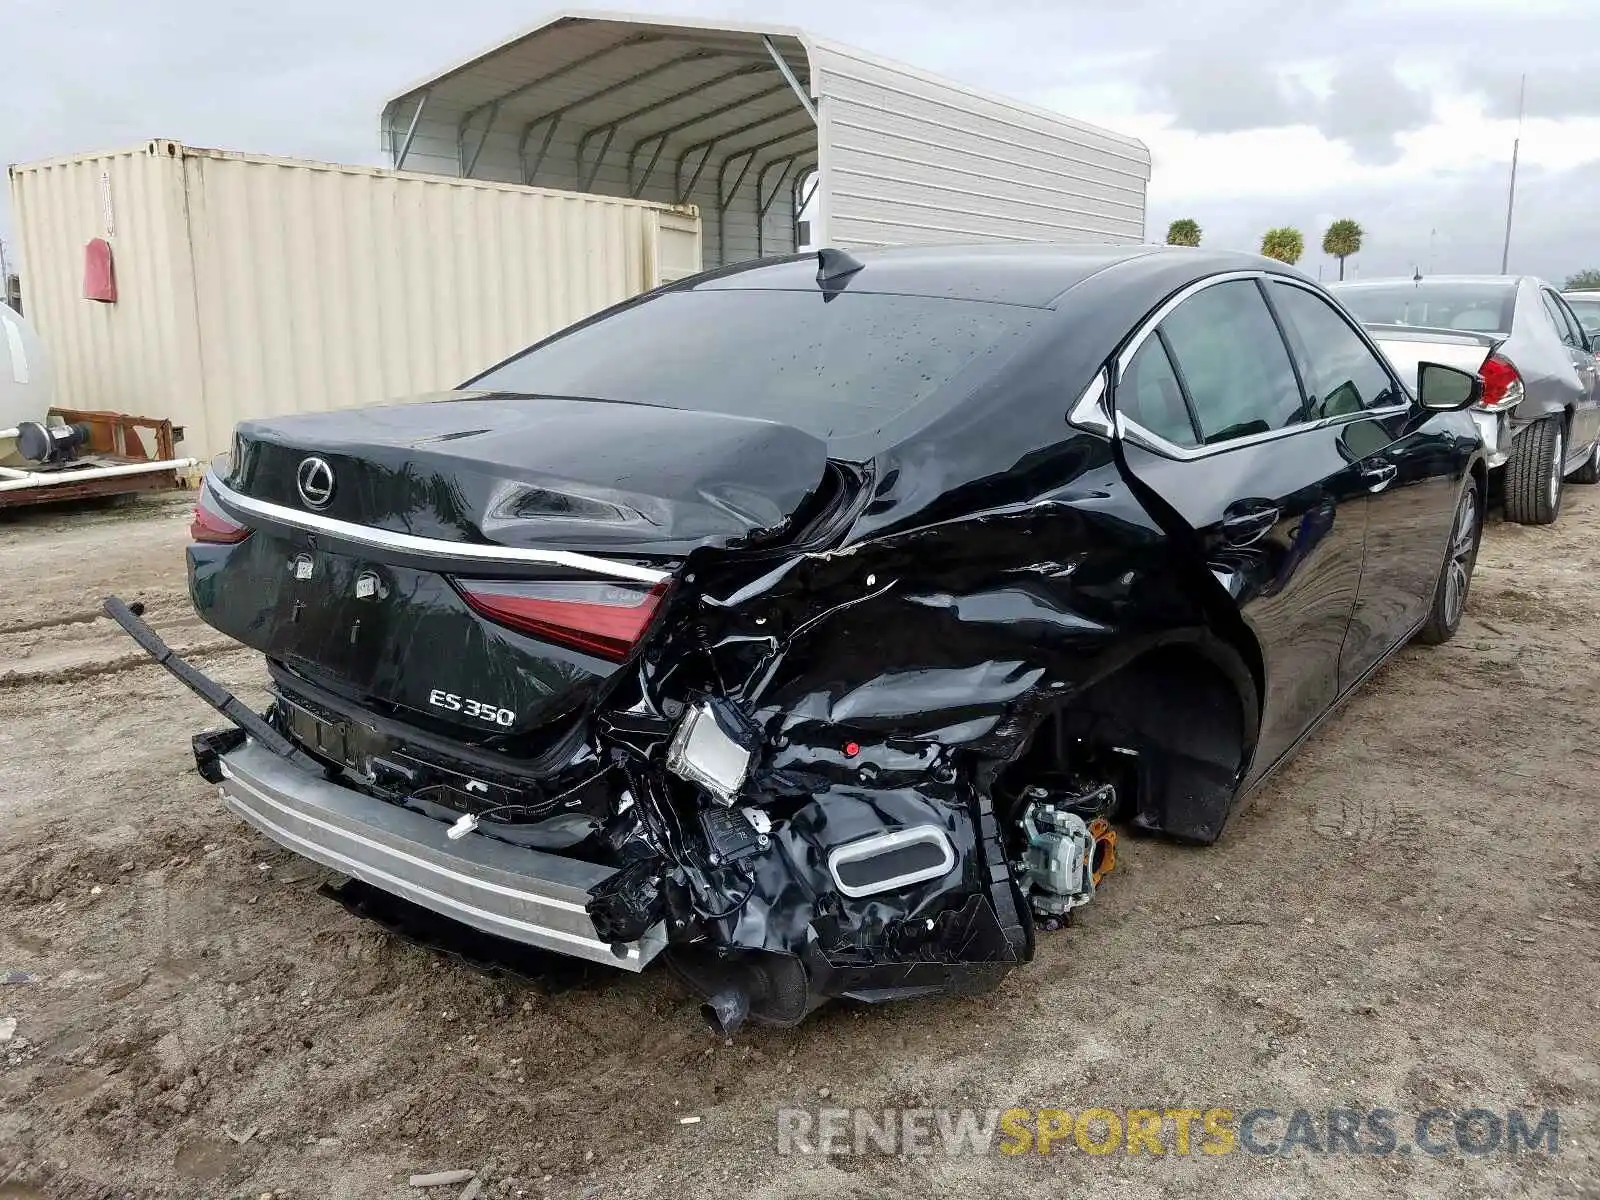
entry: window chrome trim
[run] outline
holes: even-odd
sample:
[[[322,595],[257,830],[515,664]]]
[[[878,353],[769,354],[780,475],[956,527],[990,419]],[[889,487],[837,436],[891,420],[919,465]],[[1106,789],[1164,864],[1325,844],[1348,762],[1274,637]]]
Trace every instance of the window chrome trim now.
[[[1203,458],[1312,431],[1365,420],[1401,415],[1410,410],[1411,404],[1337,415],[1231,440],[1221,443],[1199,447],[1182,447],[1170,442],[1120,414],[1116,418],[1119,435],[1153,452],[1184,461]]]
[[[206,474],[205,485],[223,506],[307,533],[320,534],[363,546],[422,558],[490,565],[544,565],[561,567],[638,582],[655,584],[669,579],[670,572],[569,551],[446,541],[355,524],[245,496],[223,485],[213,472]]]
[[[1107,371],[1102,369],[1095,376],[1068,412],[1068,424],[1109,438],[1115,435],[1116,429],[1111,413],[1105,402],[1108,394]]]
[[[1402,415],[1412,408],[1409,390],[1400,384],[1400,394],[1408,398],[1404,403],[1318,419],[1210,445],[1184,447],[1171,442],[1115,410],[1112,417],[1117,435],[1157,454],[1182,461],[1192,461],[1336,425]],[[1146,320],[1115,359],[1118,382],[1130,367],[1133,358],[1165,318],[1180,305],[1203,290],[1219,284],[1241,280],[1286,283],[1321,297],[1319,289],[1295,278],[1259,270],[1227,272],[1196,281],[1172,296]],[[1399,383],[1389,363],[1363,331],[1356,329],[1357,334],[1394,382]],[[1074,416],[1089,397],[1087,392],[1073,409]],[[1280,332],[1279,337],[1287,355],[1291,353]],[[1335,315],[1343,316],[1335,306]],[[1263,303],[1271,303],[1263,296]]]

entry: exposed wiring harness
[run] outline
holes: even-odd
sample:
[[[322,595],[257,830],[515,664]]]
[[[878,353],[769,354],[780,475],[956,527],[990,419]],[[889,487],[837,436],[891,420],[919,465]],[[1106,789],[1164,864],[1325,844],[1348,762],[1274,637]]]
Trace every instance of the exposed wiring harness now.
[[[556,805],[602,778],[611,768],[604,767],[558,795],[537,805],[523,804],[507,804],[495,806],[473,813],[464,813],[447,831],[447,837],[453,840],[459,840],[479,828],[481,820],[497,813],[514,811],[537,814],[547,813]]]

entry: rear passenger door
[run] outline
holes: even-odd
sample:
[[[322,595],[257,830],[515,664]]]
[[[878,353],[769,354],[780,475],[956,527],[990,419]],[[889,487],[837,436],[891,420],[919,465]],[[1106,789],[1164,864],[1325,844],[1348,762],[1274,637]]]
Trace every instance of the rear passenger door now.
[[[1340,428],[1307,417],[1306,394],[1258,273],[1243,273],[1206,279],[1170,300],[1132,340],[1120,358],[1113,398],[1119,442],[1127,469],[1155,495],[1145,499],[1178,545],[1199,556],[1235,601],[1261,646],[1265,672],[1262,721],[1250,778],[1261,776],[1334,701],[1339,693],[1339,658],[1362,570],[1368,480],[1343,446]]]
[[[1587,336],[1580,323],[1562,298],[1550,288],[1541,288],[1541,298],[1578,376],[1579,395],[1574,412],[1574,420],[1567,448],[1569,457],[1575,456],[1590,445],[1600,433],[1600,373]]]

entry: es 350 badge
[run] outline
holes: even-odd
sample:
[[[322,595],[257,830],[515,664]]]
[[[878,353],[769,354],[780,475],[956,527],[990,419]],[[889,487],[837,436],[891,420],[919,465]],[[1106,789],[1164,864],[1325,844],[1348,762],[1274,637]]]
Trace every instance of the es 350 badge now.
[[[435,688],[428,693],[430,705],[504,727],[513,726],[516,716],[512,710],[492,705]]]

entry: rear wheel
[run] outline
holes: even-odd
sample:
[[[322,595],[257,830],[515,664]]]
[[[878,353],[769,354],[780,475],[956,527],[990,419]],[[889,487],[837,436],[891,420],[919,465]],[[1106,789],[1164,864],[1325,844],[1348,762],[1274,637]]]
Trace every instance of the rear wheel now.
[[[1418,640],[1426,644],[1440,644],[1453,637],[1460,625],[1469,591],[1481,534],[1480,507],[1477,481],[1469,477],[1460,497],[1445,561],[1441,570],[1427,621],[1417,635]]]
[[[1566,442],[1564,417],[1557,415],[1537,422],[1517,437],[1506,469],[1505,490],[1505,514],[1508,519],[1521,524],[1551,524],[1559,514],[1564,478],[1564,458]]]
[[[1597,437],[1583,466],[1569,476],[1569,481],[1575,483],[1589,485],[1600,483],[1600,436]]]

